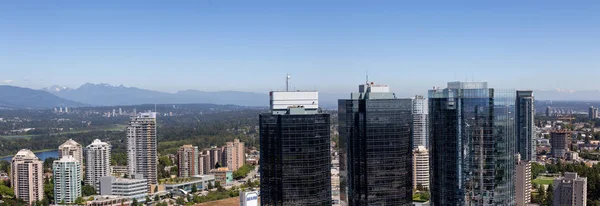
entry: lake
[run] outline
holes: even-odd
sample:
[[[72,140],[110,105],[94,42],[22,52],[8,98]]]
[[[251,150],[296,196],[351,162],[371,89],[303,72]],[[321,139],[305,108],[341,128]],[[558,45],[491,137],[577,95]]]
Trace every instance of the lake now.
[[[43,161],[47,158],[53,157],[54,158],[58,158],[58,150],[50,150],[52,151],[36,152],[35,155],[42,161]],[[7,157],[2,158],[2,160],[5,160],[10,162],[14,156],[15,155]]]

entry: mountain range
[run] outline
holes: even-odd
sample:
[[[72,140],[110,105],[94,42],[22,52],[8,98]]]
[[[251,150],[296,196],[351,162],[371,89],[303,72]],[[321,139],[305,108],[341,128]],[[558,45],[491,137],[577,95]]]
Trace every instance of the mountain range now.
[[[87,83],[77,88],[71,88],[57,85],[37,90],[26,88],[4,85],[0,85],[0,109],[15,109],[24,108],[39,109],[63,106],[73,107],[84,106],[105,106],[151,104],[175,104],[198,103],[218,104],[222,105],[231,104],[245,106],[268,106],[269,102],[268,93],[241,92],[239,91],[224,91],[212,92],[193,90],[184,90],[172,93],[149,90],[135,87],[127,87],[122,85],[116,86],[101,83],[101,84]],[[558,89],[554,90],[533,91],[537,100],[555,100],[572,101],[576,100],[587,101],[596,101],[600,100],[600,91],[576,91]],[[348,94],[324,93],[320,92],[319,97],[319,105],[325,108],[332,109],[337,108],[337,100],[343,98],[348,98]]]

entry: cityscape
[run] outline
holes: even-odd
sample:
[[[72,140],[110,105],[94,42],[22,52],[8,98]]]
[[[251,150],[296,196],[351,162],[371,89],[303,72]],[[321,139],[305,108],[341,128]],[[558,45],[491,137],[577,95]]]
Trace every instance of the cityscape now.
[[[0,2],[0,126],[0,206],[38,206],[71,205],[94,206],[490,206],[600,206],[600,62],[598,57],[600,38],[600,2],[530,1],[477,2],[327,1],[137,1],[62,2],[53,0],[40,2]]]

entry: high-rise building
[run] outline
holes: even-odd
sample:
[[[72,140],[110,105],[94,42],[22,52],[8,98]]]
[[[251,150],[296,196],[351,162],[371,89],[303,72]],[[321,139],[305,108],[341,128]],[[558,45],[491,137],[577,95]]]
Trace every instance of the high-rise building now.
[[[551,115],[551,107],[548,106],[547,105],[546,110],[545,112],[547,117],[550,117]]]
[[[199,174],[203,175],[205,174],[209,174],[211,167],[210,163],[211,163],[210,159],[210,155],[208,150],[204,150],[199,156],[198,167],[199,165]]]
[[[119,108],[119,115],[123,115],[122,108]]]
[[[293,205],[332,205],[331,181],[330,128],[330,115],[318,112],[318,92],[270,92],[271,113],[261,113],[259,119],[260,127],[260,144],[261,204],[270,206]]]
[[[515,205],[515,146],[516,142],[515,119],[515,104],[516,94],[515,90],[500,90],[487,87],[487,82],[449,82],[446,89],[434,89],[429,91],[430,140],[431,194],[431,205]]]
[[[58,160],[54,160],[53,165],[54,191],[54,203],[61,203],[71,204],[75,203],[76,199],[81,196],[81,185],[80,180],[82,175],[80,170],[81,166],[79,160],[75,159],[74,157],[69,155],[70,156],[64,156]]]
[[[558,130],[554,131],[551,131],[550,133],[551,153],[554,157],[559,158],[564,158],[566,154],[568,151],[568,140],[569,132],[566,130]]]
[[[559,177],[554,180],[552,185],[553,187],[553,205],[558,206],[568,205],[577,206],[583,206],[587,205],[587,177],[579,177],[577,173],[565,172],[564,177]]]
[[[101,177],[107,176],[111,176],[111,147],[109,144],[98,139],[95,139],[90,145],[86,146],[85,155],[86,153],[86,167],[85,184],[93,186],[97,192],[99,189],[99,182]]]
[[[227,142],[224,148],[223,155],[223,166],[225,166],[230,170],[236,170],[243,166],[245,161],[245,155],[244,143],[239,141],[240,140],[235,138],[233,142]]]
[[[38,159],[32,151],[26,149],[22,149],[13,157],[11,167],[11,184],[14,190],[14,197],[21,199],[30,204],[37,201],[41,201],[44,197],[43,178],[43,162]]]
[[[157,133],[156,124],[156,112],[139,113],[138,116],[131,118],[127,131],[128,165],[130,175],[137,174],[142,175],[143,179],[146,179],[150,188],[150,184],[157,184],[157,164],[158,166],[157,158],[157,141],[156,137]]]
[[[65,156],[73,156],[80,164],[80,166],[83,165],[83,150],[82,146],[78,143],[71,139],[70,139],[58,147],[58,153],[59,159],[60,159]],[[80,174],[83,174],[83,169],[84,168],[80,167]],[[84,178],[81,175],[80,178]]]
[[[515,105],[516,111],[516,121],[517,141],[517,151],[520,155],[521,159],[525,161],[530,161],[535,160],[536,156],[536,141],[534,138],[535,134],[534,125],[534,118],[535,114],[534,105],[534,99],[532,91],[517,91],[517,96]]]
[[[350,94],[351,99],[342,99],[338,100],[340,144],[340,200],[342,204],[353,205],[412,205],[412,137],[411,132],[413,119],[412,114],[413,102],[411,98],[400,99],[391,91],[387,85],[376,85],[372,83],[359,86],[359,92]]]
[[[531,181],[532,176],[531,169],[531,165],[529,161],[525,161],[521,160],[520,155],[517,155],[516,178],[516,206],[525,206],[529,204],[531,199],[531,190],[532,186]]]
[[[217,163],[221,164],[222,160],[222,150],[216,146],[211,146],[210,151],[209,149],[210,161],[210,169],[214,169],[218,168],[216,166]]]
[[[423,146],[419,146],[413,150],[413,191],[422,188],[429,190],[429,168],[430,170],[429,163],[429,154],[427,148]]]
[[[199,165],[198,161],[199,161],[198,147],[197,146],[187,145],[183,145],[178,149],[177,154],[177,161],[178,165],[179,177],[190,177],[194,176],[199,175],[198,171]]]
[[[419,146],[424,146],[426,149],[429,145],[428,140],[428,100],[422,96],[416,95],[413,101],[413,108],[412,112],[413,118],[413,148],[417,148]]]
[[[589,119],[594,119],[599,117],[598,112],[598,108],[593,106],[590,106],[589,111]]]

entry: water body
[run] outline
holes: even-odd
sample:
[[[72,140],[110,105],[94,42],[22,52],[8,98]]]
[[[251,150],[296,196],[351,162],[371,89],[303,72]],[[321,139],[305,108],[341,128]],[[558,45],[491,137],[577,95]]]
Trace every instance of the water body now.
[[[54,158],[58,158],[58,150],[50,150],[52,151],[36,152],[35,155],[42,161],[43,161],[48,158],[52,157]],[[5,157],[1,159],[4,160],[5,160],[10,162],[14,156],[8,156],[10,157]]]

